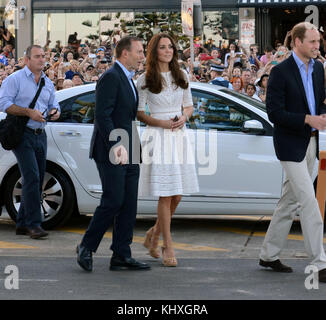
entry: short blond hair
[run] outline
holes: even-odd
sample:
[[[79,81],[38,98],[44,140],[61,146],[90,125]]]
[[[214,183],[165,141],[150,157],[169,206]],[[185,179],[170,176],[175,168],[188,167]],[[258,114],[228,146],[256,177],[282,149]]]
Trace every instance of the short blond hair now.
[[[298,38],[299,38],[301,42],[303,42],[305,37],[306,31],[309,30],[316,30],[318,33],[318,28],[314,25],[308,22],[302,22],[297,24],[296,24],[291,31],[291,36],[294,47],[295,45],[295,39]]]
[[[74,85],[72,81],[73,80],[67,79],[64,80],[62,85],[63,89],[71,87],[75,86]]]

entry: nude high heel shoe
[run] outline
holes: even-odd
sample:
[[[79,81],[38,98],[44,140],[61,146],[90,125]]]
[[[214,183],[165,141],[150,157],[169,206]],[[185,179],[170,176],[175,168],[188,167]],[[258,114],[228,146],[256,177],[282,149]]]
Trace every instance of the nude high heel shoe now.
[[[151,240],[153,233],[154,230],[152,226],[146,233],[145,239],[143,244],[145,248],[149,249],[151,245]]]
[[[161,250],[162,248],[163,265],[166,267],[176,267],[178,263],[177,264],[177,260],[175,256],[170,257],[166,257],[164,252],[165,252],[166,247],[162,247]]]
[[[153,236],[154,231],[154,227],[151,227],[146,233],[146,235],[145,240],[143,244],[149,251],[150,256],[151,256],[156,259],[160,257],[160,253],[158,248],[159,236]]]

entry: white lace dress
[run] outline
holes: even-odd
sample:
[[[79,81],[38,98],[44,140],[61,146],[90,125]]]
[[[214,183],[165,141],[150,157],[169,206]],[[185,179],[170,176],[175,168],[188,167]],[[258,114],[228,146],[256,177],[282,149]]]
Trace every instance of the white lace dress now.
[[[194,151],[187,133],[186,126],[179,130],[173,131],[157,127],[147,126],[141,137],[142,147],[142,163],[140,169],[139,192],[139,196],[169,196],[195,193],[199,191],[198,182],[195,164]],[[171,72],[161,73],[165,82],[163,89],[159,94],[153,94],[147,89],[142,89],[145,83],[145,73],[137,79],[137,87],[139,95],[139,102],[138,111],[146,111],[146,103],[151,116],[157,119],[168,120],[176,116],[180,117],[182,114],[182,107],[192,106],[193,104],[190,86],[186,89],[178,88],[173,84],[173,80]]]

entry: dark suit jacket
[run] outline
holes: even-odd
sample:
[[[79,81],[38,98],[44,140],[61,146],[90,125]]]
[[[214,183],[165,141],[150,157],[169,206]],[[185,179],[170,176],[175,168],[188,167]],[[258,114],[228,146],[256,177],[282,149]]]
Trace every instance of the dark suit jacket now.
[[[274,135],[273,135],[275,151],[278,159],[282,161],[289,161],[300,162],[304,159],[310,139],[312,127],[304,123],[306,115],[310,113],[304,88],[299,69],[292,55],[290,57],[272,69],[269,79],[267,91],[266,104],[268,116],[270,120],[274,125]],[[316,108],[316,115],[326,113],[326,107],[323,102],[325,98],[324,77],[324,71],[323,66],[319,61],[315,61],[312,75]],[[319,151],[317,142],[317,157]]]
[[[125,146],[128,152],[129,158],[129,163],[139,163],[140,157],[140,147],[139,138],[136,126],[133,121],[136,119],[138,100],[138,94],[134,85],[137,96],[136,100],[129,82],[121,67],[116,63],[99,78],[96,88],[96,101],[95,114],[94,129],[91,141],[90,150],[90,158],[94,158],[95,162],[104,162],[109,161],[109,153],[112,147],[117,145],[117,141]],[[114,129],[123,129],[124,133],[115,141],[110,141],[109,137]]]

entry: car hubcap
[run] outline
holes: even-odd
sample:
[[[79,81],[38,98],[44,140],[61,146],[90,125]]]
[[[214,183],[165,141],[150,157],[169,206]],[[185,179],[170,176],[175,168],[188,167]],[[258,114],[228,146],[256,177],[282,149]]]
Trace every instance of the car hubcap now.
[[[61,185],[57,179],[50,173],[46,172],[44,177],[42,189],[41,200],[41,211],[43,215],[43,221],[47,221],[51,219],[58,214],[63,202],[63,190]],[[16,183],[13,190],[13,203],[17,213],[21,204],[22,188],[22,179],[21,177]]]

